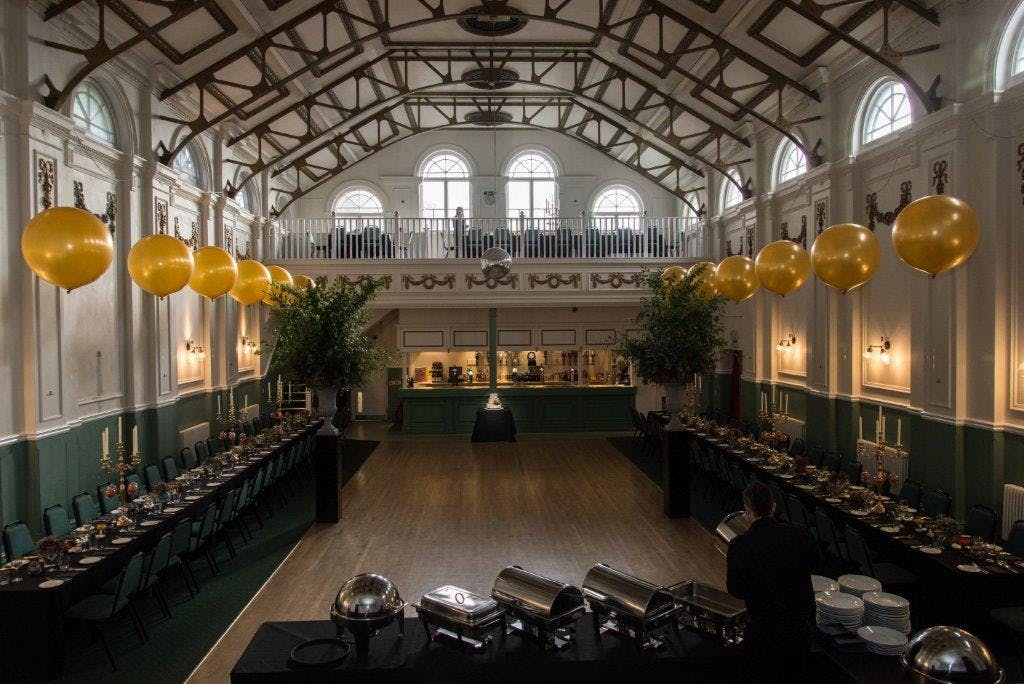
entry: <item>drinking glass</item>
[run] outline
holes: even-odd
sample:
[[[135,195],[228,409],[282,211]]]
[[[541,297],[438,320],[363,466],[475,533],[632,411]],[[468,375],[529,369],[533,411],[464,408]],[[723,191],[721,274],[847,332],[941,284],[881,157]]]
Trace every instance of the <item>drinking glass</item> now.
[[[0,566],[0,586],[5,586],[10,583],[13,572],[9,565],[4,564],[6,565]]]

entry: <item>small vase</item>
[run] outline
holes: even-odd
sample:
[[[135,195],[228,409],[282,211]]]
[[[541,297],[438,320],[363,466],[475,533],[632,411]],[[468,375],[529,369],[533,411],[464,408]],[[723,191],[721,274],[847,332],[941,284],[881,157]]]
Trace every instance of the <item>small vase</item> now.
[[[317,415],[325,421],[318,432],[318,435],[327,436],[337,436],[339,433],[333,423],[333,419],[337,410],[337,387],[318,388],[316,391],[319,405]]]

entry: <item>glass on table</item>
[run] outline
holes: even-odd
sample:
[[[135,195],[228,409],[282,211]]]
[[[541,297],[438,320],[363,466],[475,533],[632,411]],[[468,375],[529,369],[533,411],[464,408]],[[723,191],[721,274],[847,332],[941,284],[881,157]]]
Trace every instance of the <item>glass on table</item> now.
[[[0,567],[0,586],[6,586],[11,582],[14,571],[10,564],[5,564]]]

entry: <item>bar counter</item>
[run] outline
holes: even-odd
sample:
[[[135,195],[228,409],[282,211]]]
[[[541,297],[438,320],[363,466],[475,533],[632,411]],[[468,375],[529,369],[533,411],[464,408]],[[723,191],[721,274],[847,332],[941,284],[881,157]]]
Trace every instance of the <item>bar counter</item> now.
[[[499,385],[497,392],[502,405],[512,411],[518,432],[605,431],[631,429],[630,412],[635,406],[636,388],[625,386],[523,385]],[[472,433],[477,409],[485,405],[491,390],[484,384],[453,386],[423,386],[395,389],[395,399],[402,401],[403,431],[410,433]]]

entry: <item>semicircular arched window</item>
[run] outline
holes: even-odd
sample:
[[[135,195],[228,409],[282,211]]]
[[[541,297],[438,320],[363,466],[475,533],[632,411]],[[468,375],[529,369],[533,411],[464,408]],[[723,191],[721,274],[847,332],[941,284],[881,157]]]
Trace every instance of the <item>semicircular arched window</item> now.
[[[527,218],[539,218],[556,216],[558,212],[558,198],[555,167],[551,159],[537,151],[526,151],[513,158],[508,165],[506,191],[507,217],[516,219],[521,215]]]
[[[75,92],[72,109],[72,117],[77,126],[107,143],[114,144],[115,136],[112,113],[106,99],[100,90],[93,83],[85,82]]]
[[[780,184],[793,179],[807,172],[808,168],[807,155],[791,140],[785,139],[780,148],[777,159],[777,170],[776,183]]]
[[[873,142],[909,126],[912,122],[912,115],[910,99],[905,85],[898,81],[885,81],[874,89],[867,102],[864,112],[861,142],[865,144]]]
[[[739,204],[743,201],[743,194],[740,189],[742,183],[742,179],[739,173],[736,169],[730,169],[727,173],[730,180],[726,179],[722,179],[722,211],[730,208]]]
[[[602,190],[595,199],[590,212],[601,228],[638,228],[643,214],[643,204],[638,194],[629,187],[622,185],[612,185]]]
[[[177,172],[182,179],[194,186],[198,186],[199,182],[199,174],[195,159],[189,147],[186,147],[179,151],[172,162],[172,169]]]
[[[462,209],[462,216],[469,217],[471,212],[471,190],[469,164],[461,155],[451,150],[442,150],[435,153],[425,160],[421,167],[420,202],[421,217],[430,218],[453,218],[458,210]]]
[[[1024,73],[1024,31],[1021,31],[1017,37],[1011,60],[1010,70],[1011,76],[1016,76]]]
[[[384,212],[382,200],[371,190],[363,187],[355,187],[342,192],[335,201],[332,212],[337,216],[383,216]]]

